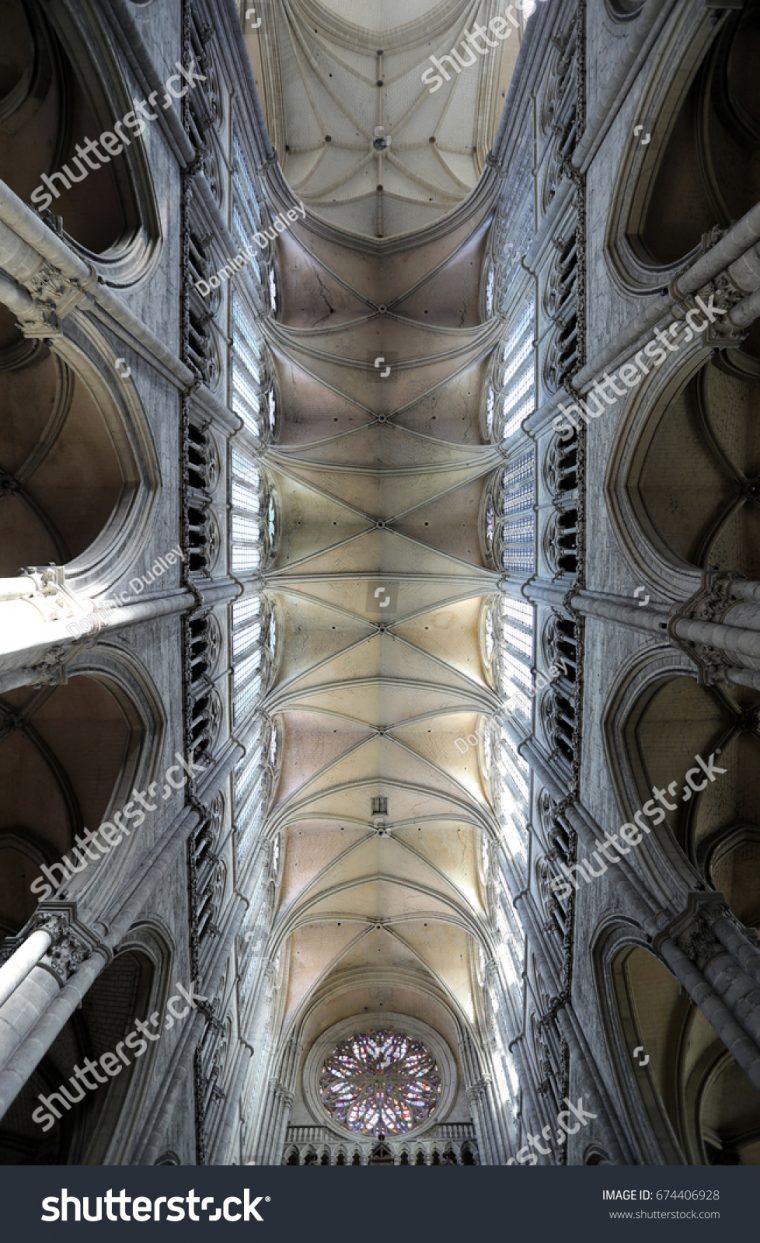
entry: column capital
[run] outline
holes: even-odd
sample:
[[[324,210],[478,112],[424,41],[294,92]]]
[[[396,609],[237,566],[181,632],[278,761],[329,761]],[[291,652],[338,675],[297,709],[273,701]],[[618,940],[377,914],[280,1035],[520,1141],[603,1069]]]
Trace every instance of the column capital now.
[[[720,307],[729,312],[748,297],[748,290],[743,290],[732,280],[728,270],[724,270],[698,292],[696,296],[709,302],[711,298]],[[734,348],[743,343],[749,334],[749,328],[741,328],[732,322],[730,316],[726,316],[709,324],[704,335],[705,344],[718,349]],[[690,298],[686,310],[692,309],[693,302]]]
[[[287,1108],[291,1108],[294,1101],[294,1094],[278,1077],[274,1076],[269,1080],[269,1088],[275,1100],[283,1105]]]
[[[467,1098],[470,1103],[475,1103],[483,1100],[492,1081],[491,1075],[485,1074],[468,1086],[465,1093]]]
[[[88,275],[81,281],[69,277],[52,264],[43,261],[32,276],[23,282],[31,299],[31,304],[17,315],[17,323],[25,337],[48,340],[62,334],[61,322],[86,296],[90,289],[98,283],[99,275],[92,264],[88,264]]]
[[[693,660],[698,669],[700,685],[712,686],[726,681],[727,671],[736,666],[734,658],[720,646],[705,640],[710,638],[709,630],[703,638],[696,627],[686,627],[684,623],[702,623],[708,626],[719,626],[725,624],[726,616],[740,601],[735,589],[738,583],[746,581],[746,576],[739,573],[709,569],[704,571],[700,587],[690,598],[672,609],[668,624],[668,634],[671,642]],[[693,637],[683,637],[682,633],[686,628],[698,631]]]
[[[40,908],[27,926],[26,933],[42,929],[52,936],[52,944],[38,965],[49,971],[62,987],[73,976],[81,964],[97,951],[109,961],[113,955],[112,950],[98,937],[78,920],[75,903],[61,903],[54,906]]]
[[[709,568],[703,572],[701,585],[695,593],[684,602],[675,606],[671,613],[671,621],[681,618],[717,623],[723,622],[727,613],[739,601],[734,589],[737,583],[746,581],[746,576],[742,573]]]
[[[693,891],[688,895],[686,909],[665,924],[652,939],[652,948],[658,952],[664,940],[671,940],[701,970],[714,955],[725,949],[713,930],[713,926],[717,920],[730,914],[724,900],[720,894],[706,891]]]

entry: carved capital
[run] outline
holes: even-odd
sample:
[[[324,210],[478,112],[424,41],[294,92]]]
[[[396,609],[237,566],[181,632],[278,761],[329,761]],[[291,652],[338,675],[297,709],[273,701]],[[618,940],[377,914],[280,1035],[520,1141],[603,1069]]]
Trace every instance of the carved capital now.
[[[69,619],[77,619],[77,623],[72,632],[76,631],[80,634],[100,629],[89,599],[82,603],[65,584],[65,568],[54,564],[44,567],[32,566],[23,568],[20,572],[34,582],[34,591],[25,596],[26,601],[34,606],[45,622],[52,622]]]
[[[105,944],[78,921],[75,904],[63,904],[54,908],[40,909],[28,927],[28,931],[44,930],[52,936],[52,943],[39,965],[48,970],[62,987],[73,976],[82,963],[89,959],[95,950],[99,950],[109,960],[112,954]]]
[[[702,971],[710,959],[723,949],[707,921],[700,917],[676,938],[676,943],[679,947],[697,966]]]
[[[725,916],[728,912],[724,901],[720,894],[707,892],[696,892],[689,895],[686,910],[665,926],[653,940],[653,947],[657,952],[663,940],[671,939],[701,971],[715,955],[726,951],[713,929],[716,920]]]
[[[52,563],[45,567],[31,566],[22,568],[20,572],[25,576],[30,578],[34,581],[35,592],[31,599],[40,610],[46,620],[54,620],[56,615],[52,609],[63,609],[66,603],[64,593],[65,569]]]
[[[682,605],[675,606],[671,613],[668,629],[670,640],[695,662],[699,671],[699,683],[709,687],[726,681],[726,671],[733,667],[734,662],[730,656],[720,649],[709,644],[680,637],[677,632],[677,626],[680,621],[694,621],[716,624],[723,623],[727,614],[737,601],[733,591],[734,583],[744,580],[745,576],[739,573],[709,569],[704,572],[701,586],[695,594]]]
[[[712,295],[717,306],[728,311],[747,298],[748,293],[734,284],[727,272],[722,272],[700,292],[700,296],[707,301]],[[729,316],[725,315],[717,319],[707,327],[704,336],[705,343],[717,349],[736,347],[745,341],[749,333],[749,328],[738,328],[730,320]]]
[[[701,586],[691,598],[674,610],[674,618],[685,618],[715,623],[723,621],[728,611],[737,601],[733,589],[736,582],[745,581],[746,576],[737,572],[728,572],[715,569],[709,569],[704,572]]]
[[[468,1100],[471,1104],[475,1104],[484,1100],[486,1096],[488,1088],[491,1083],[491,1077],[486,1074],[481,1077],[466,1088],[466,1095]]]
[[[32,667],[34,678],[32,685],[35,690],[47,686],[65,685],[68,681],[68,664],[79,649],[57,645],[49,650],[44,659]]]
[[[61,322],[82,300],[91,286],[97,283],[99,278],[95,268],[91,266],[89,276],[82,282],[71,279],[54,266],[43,262],[30,279],[24,282],[34,305],[20,314],[17,321],[19,327],[26,337],[46,339],[62,334]]]
[[[33,338],[43,340],[48,340],[62,333],[61,324],[53,308],[35,302],[32,308],[18,315],[16,322],[18,327],[26,338]]]

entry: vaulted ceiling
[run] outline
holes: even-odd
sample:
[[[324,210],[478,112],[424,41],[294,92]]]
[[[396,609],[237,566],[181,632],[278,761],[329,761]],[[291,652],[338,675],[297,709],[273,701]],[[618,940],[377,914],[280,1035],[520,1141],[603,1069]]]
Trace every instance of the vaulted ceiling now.
[[[504,12],[496,0],[286,0],[261,0],[254,15],[248,4],[250,52],[271,136],[286,178],[295,193],[317,215],[341,227],[371,237],[387,237],[420,228],[444,216],[465,199],[478,181],[502,110],[519,49],[521,30],[514,30],[494,47],[477,56],[463,45],[464,33]],[[437,73],[430,58],[448,56],[453,49],[461,50],[465,66],[457,70],[444,61],[450,81]],[[526,18],[513,6],[516,22],[523,26]]]
[[[354,236],[403,233],[434,221],[465,199],[478,177],[499,105],[510,47],[417,106],[411,84],[431,51],[449,51],[476,17],[489,19],[490,4],[403,2],[284,0],[253,35],[269,124],[293,192],[338,229],[296,223],[278,242],[279,311],[266,327],[279,393],[280,431],[265,458],[281,512],[278,551],[266,583],[279,615],[281,660],[265,707],[280,722],[282,764],[270,820],[270,834],[280,833],[282,868],[273,948],[280,951],[284,1031],[302,1022],[304,1039],[346,1017],[391,1010],[431,1022],[451,1042],[477,1015],[479,966],[490,950],[481,854],[495,824],[477,746],[462,746],[499,707],[482,660],[481,615],[499,577],[487,564],[482,544],[484,488],[502,459],[498,447],[484,442],[480,418],[485,370],[503,326],[482,316],[481,277],[494,200],[487,195],[459,208],[449,226],[389,247]],[[394,156],[369,155],[373,126],[392,119]],[[373,799],[387,799],[387,813],[373,815]],[[429,197],[421,192],[419,174],[436,185]],[[382,71],[373,57],[383,47]]]

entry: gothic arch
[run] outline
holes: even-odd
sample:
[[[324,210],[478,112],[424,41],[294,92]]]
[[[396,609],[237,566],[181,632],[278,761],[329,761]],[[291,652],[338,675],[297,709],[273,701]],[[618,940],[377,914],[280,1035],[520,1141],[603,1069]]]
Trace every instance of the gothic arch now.
[[[695,1058],[684,1087],[684,1114],[689,1123],[690,1161],[695,1164],[726,1165],[760,1165],[760,1092],[750,1083],[729,1052],[721,1053],[719,1043],[713,1040],[703,1049],[701,1057]]]
[[[753,1],[739,13],[725,12],[717,23],[709,9],[696,17],[688,6],[681,21],[673,24],[669,43],[658,60],[655,76],[646,84],[638,107],[640,116],[672,117],[671,125],[656,127],[650,143],[628,145],[609,217],[607,251],[613,273],[623,288],[632,292],[655,292],[696,252],[704,236],[737,220],[755,204],[758,188],[757,142],[760,135],[760,120],[752,104],[752,45],[758,36],[758,5]]]
[[[8,24],[9,53],[6,61],[0,130],[0,172],[16,194],[36,208],[63,217],[64,226],[79,252],[95,261],[112,284],[131,284],[144,275],[158,253],[159,221],[146,154],[135,124],[125,130],[128,146],[104,163],[99,147],[87,147],[86,141],[113,129],[115,120],[129,114],[134,105],[105,35],[88,23],[86,34],[66,7],[43,6],[36,0],[6,0],[4,19]],[[94,166],[76,153],[77,140],[95,160]],[[42,176],[49,176],[55,194]]]
[[[159,771],[164,722],[163,709],[152,681],[132,655],[109,645],[103,645],[78,658],[70,668],[70,681],[60,685],[25,688],[7,693],[0,703],[0,767],[4,772],[29,773],[22,796],[18,783],[7,778],[8,794],[5,801],[6,849],[25,878],[22,907],[0,914],[7,928],[21,917],[23,924],[33,913],[36,902],[50,896],[51,888],[86,903],[89,891],[96,893],[100,909],[105,911],[108,898],[117,892],[121,876],[129,868],[130,836],[105,856],[80,870],[65,868],[60,861],[70,855],[76,835],[88,828],[94,830],[129,803],[132,789],[146,790]],[[51,867],[52,877],[39,874],[43,863]]]
[[[337,1031],[346,1036],[366,1025],[386,1023],[408,1030],[413,1037],[418,1030],[424,1043],[432,1031],[430,1049],[451,1067],[452,1094],[443,1093],[441,1098],[448,1110],[461,1096],[456,1084],[466,1087],[468,1074],[480,1075],[482,1053],[475,1037],[474,1020],[461,1012],[456,1002],[430,974],[399,967],[395,970],[375,966],[370,970],[353,967],[334,972],[313,989],[283,1027],[278,1040],[280,1072],[283,1076],[289,1047],[304,1048],[289,1084],[292,1090],[307,1091],[307,1064],[313,1081],[318,1057],[315,1047],[326,1048],[332,1044],[325,1033]],[[471,1031],[475,1070],[469,1069],[462,1062],[461,1042]],[[313,1082],[308,1114],[324,1124],[325,1116]],[[384,990],[396,1001],[396,1007],[372,1008],[379,990]],[[436,1123],[444,1118],[443,1105],[434,1110]],[[348,1132],[353,1141],[358,1137]]]
[[[670,974],[646,947],[644,935],[635,924],[607,918],[595,931],[591,939],[592,958],[603,1040],[607,1045],[615,1091],[628,1122],[638,1161],[643,1164],[665,1160],[669,1164],[682,1164],[685,1157],[667,1110],[648,1071],[639,1067],[639,1056],[634,1062],[634,1051],[643,1045],[645,1058],[647,1035],[641,1034],[629,991],[625,986],[624,967],[630,956],[636,953],[653,962],[667,980],[671,980]],[[655,1024],[658,1014],[656,1000],[652,999],[651,1020]],[[662,1008],[664,1016],[667,1012],[667,999]]]
[[[29,888],[35,876],[39,875],[42,864],[52,861],[54,856],[44,837],[25,824],[0,827],[0,940],[5,937],[14,937],[35,911],[35,903]]]
[[[605,4],[613,20],[618,21],[628,21],[637,17],[641,12],[645,6],[647,0],[605,0]]]
[[[0,467],[5,485],[0,500],[3,558],[2,573],[12,577],[22,565],[65,565],[68,582],[78,589],[104,591],[135,563],[149,525],[159,477],[157,458],[144,413],[132,385],[116,379],[112,356],[98,339],[58,340],[55,352],[40,341],[17,361],[9,357],[2,372],[7,413],[0,436]],[[29,403],[29,392],[36,394],[36,401]]]
[[[622,819],[628,822],[649,801],[654,787],[664,790],[675,807],[658,826],[653,818],[643,821],[652,829],[635,850],[636,866],[646,871],[666,902],[697,884],[717,889],[742,923],[755,928],[760,920],[760,890],[757,879],[760,856],[760,831],[756,810],[760,796],[755,776],[758,770],[760,705],[756,691],[733,685],[706,687],[698,684],[688,660],[671,650],[651,649],[625,666],[611,695],[604,721],[605,747]],[[716,772],[712,783],[697,768],[694,780],[705,789],[695,792],[684,781],[699,756],[709,765],[711,755],[726,774]]]
[[[627,1101],[637,1128],[643,1163],[653,1142],[673,1164],[760,1164],[760,1092],[751,1084],[700,1011],[685,994],[664,964],[622,926],[603,931],[595,940],[598,988],[602,993],[602,1008],[608,1019],[607,1039],[622,1099]]]
[[[122,1119],[128,1119],[135,1101],[135,1084],[142,1084],[142,1091],[149,1085],[154,1046],[145,1050],[147,1056],[132,1059],[128,1066],[115,1052],[115,1047],[132,1029],[134,1018],[150,1014],[151,997],[155,995],[154,968],[151,958],[138,943],[117,954],[92,985],[79,1008],[67,1022],[3,1118],[0,1140],[5,1159],[24,1164],[49,1163],[63,1165],[102,1164],[128,1159],[128,1126],[122,1131]],[[96,1061],[105,1054],[113,1054],[111,1078],[87,1091],[79,1081],[70,1082],[75,1068],[84,1064],[87,1056]],[[68,1086],[72,1095],[68,1100],[60,1085]],[[61,1116],[56,1119],[50,1104]]]
[[[713,361],[703,341],[695,340],[684,345],[639,386],[618,424],[606,474],[605,491],[610,518],[621,549],[638,581],[647,585],[667,600],[683,600],[697,591],[708,555],[727,561],[755,562],[750,550],[754,527],[754,504],[750,491],[756,469],[751,411],[745,410],[732,386],[755,396],[754,363],[747,355],[734,351]],[[730,459],[721,445],[726,429],[717,441],[711,429],[710,403],[725,423],[731,399],[735,418],[728,424],[736,443],[728,442]],[[746,507],[749,525],[721,547],[709,535],[720,536],[726,520]],[[706,521],[693,499],[704,505],[703,488],[711,498],[710,519]],[[677,450],[679,465],[677,477],[670,467]],[[694,488],[694,477],[700,478],[701,487]],[[680,524],[673,517],[675,504]]]
[[[610,1158],[606,1151],[596,1144],[593,1144],[588,1146],[584,1153],[583,1160],[584,1165],[594,1166],[615,1164]]]
[[[100,679],[81,677],[64,686],[20,689],[4,696],[1,704],[3,733],[0,742],[0,764],[6,775],[5,817],[10,830],[29,836],[41,858],[52,865],[73,848],[75,835],[87,827],[97,827],[130,774],[129,758],[137,722],[126,701],[113,694]],[[29,902],[23,913],[28,917],[33,913],[36,894],[42,896],[55,886],[40,878],[34,889],[24,887]],[[52,868],[59,883],[67,884],[64,868]],[[22,788],[18,775],[27,776]]]
[[[667,403],[660,402],[654,407],[637,446],[626,484],[628,493],[649,542],[665,548],[668,559],[683,573],[715,568],[742,572],[751,579],[760,576],[760,504],[760,440],[755,430],[760,409],[760,365],[741,351],[724,351],[705,361],[702,367]],[[677,454],[683,483],[674,480],[672,466]]]
[[[124,955],[136,956],[144,963],[149,981],[142,995],[134,997],[130,1019],[130,1027],[136,1018],[146,1018],[158,1009],[163,1019],[166,1005],[176,986],[176,981],[172,976],[172,966],[176,957],[177,947],[167,925],[155,918],[141,921],[132,926],[119,943],[114,962]],[[145,1055],[134,1062],[130,1072],[124,1076],[124,1089],[115,1101],[108,1101],[119,1121],[105,1129],[110,1139],[100,1163],[111,1165],[134,1163],[142,1159],[138,1149],[149,1137],[138,1132],[138,1120],[145,1117],[145,1106],[150,1095],[159,1045],[149,1047]],[[162,1158],[159,1164],[180,1164],[176,1157],[173,1162]]]

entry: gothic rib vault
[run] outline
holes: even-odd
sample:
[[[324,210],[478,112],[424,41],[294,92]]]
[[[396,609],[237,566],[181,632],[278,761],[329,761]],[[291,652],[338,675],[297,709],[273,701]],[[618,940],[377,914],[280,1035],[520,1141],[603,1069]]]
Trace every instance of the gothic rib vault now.
[[[426,206],[411,176],[437,159],[417,112],[401,109],[387,142],[367,158],[380,103],[388,120],[405,77],[456,47],[504,1],[386,0],[380,37],[364,0],[185,0],[163,3],[6,0],[0,87],[0,543],[0,784],[0,1162],[65,1165],[740,1165],[760,1162],[760,701],[760,588],[756,547],[760,368],[759,0],[698,6],[691,0],[536,0],[502,119],[483,168],[478,143],[460,194],[449,180]],[[177,63],[202,71],[196,88],[162,107],[125,151],[67,189],[42,216],[30,198],[91,135],[111,132],[134,100],[158,98]],[[496,119],[482,62],[464,52],[449,106],[464,134]],[[191,982],[199,1003],[125,1060],[128,1033],[152,1026]],[[720,321],[650,354],[652,343],[715,299]],[[310,95],[331,138],[310,165],[295,148],[313,138]],[[391,65],[382,84],[350,68],[382,48]],[[261,19],[257,91],[242,33]],[[327,177],[337,152],[350,176],[326,193]],[[378,1073],[398,1105],[380,1118]],[[352,1090],[367,1126],[346,1127]],[[292,37],[320,56],[288,55]]]
[[[488,23],[501,8],[494,0],[388,0],[279,0],[259,28],[249,32],[248,45],[271,135],[285,179],[315,215],[352,232],[371,237],[387,237],[407,233],[447,216],[475,188],[489,152],[513,72],[530,4],[509,8],[514,25],[501,43],[475,44],[490,54],[479,55],[463,41],[463,32]],[[447,58],[443,75],[437,74],[430,57]],[[460,52],[459,65],[449,57],[452,50]]]
[[[281,546],[267,581],[281,616],[282,663],[266,706],[284,723],[282,769],[269,829],[286,831],[278,937],[290,946],[286,1027],[309,995],[328,981],[350,994],[337,1007],[420,1011],[420,991],[436,995],[469,1021],[474,1017],[473,981],[483,896],[479,880],[480,838],[493,830],[476,747],[457,747],[498,704],[481,666],[479,632],[482,598],[494,589],[496,575],[485,567],[478,532],[484,480],[501,459],[494,448],[478,444],[481,359],[493,340],[494,326],[477,324],[480,246],[477,234],[444,256],[435,242],[428,246],[428,265],[460,268],[460,278],[438,288],[459,287],[462,305],[450,306],[427,274],[411,281],[405,252],[365,264],[372,283],[350,294],[341,286],[355,267],[354,254],[308,255],[293,238],[283,268],[284,324],[271,325],[270,345],[276,357],[283,417],[280,442],[268,451],[269,467],[280,500]],[[322,326],[325,297],[337,305],[341,323]],[[386,798],[388,814],[372,819],[372,798]],[[374,357],[392,359],[390,376],[383,379]]]
[[[279,618],[281,660],[264,708],[281,723],[281,769],[267,832],[281,838],[282,877],[271,951],[285,976],[280,1035],[307,1049],[319,1033],[347,1017],[391,1012],[427,1022],[457,1051],[478,1030],[483,964],[493,958],[483,865],[484,845],[498,831],[475,736],[500,707],[482,658],[483,605],[498,586],[482,543],[486,483],[503,460],[498,446],[482,443],[481,406],[486,367],[504,325],[483,311],[481,291],[487,233],[493,217],[493,184],[488,181],[442,228],[435,226],[475,185],[493,134],[483,128],[501,110],[498,86],[517,55],[518,39],[497,70],[476,68],[440,92],[445,113],[455,105],[456,133],[474,129],[467,174],[429,185],[431,206],[423,209],[413,171],[435,123],[412,102],[390,135],[392,154],[360,152],[346,139],[352,169],[337,183],[321,175],[348,123],[371,140],[371,124],[385,124],[402,94],[397,83],[414,71],[417,86],[426,54],[448,51],[471,17],[489,18],[488,5],[440,3],[408,25],[382,32],[387,83],[380,102],[371,77],[334,58],[339,44],[361,59],[378,43],[379,33],[352,27],[315,4],[284,6],[251,43],[253,64],[263,64],[263,96],[271,134],[284,147],[283,174],[315,214],[281,238],[279,254],[280,306],[266,327],[279,390],[280,430],[265,459],[279,502],[279,547],[266,581]],[[307,170],[301,150],[316,118],[332,139]],[[406,231],[430,222],[413,240],[368,241],[364,235]],[[297,20],[296,8],[322,24],[318,31]],[[475,1064],[459,1075],[460,1083],[479,1078]],[[373,187],[379,179],[394,187],[391,196]],[[308,40],[319,44],[321,59],[308,55]],[[368,27],[375,6],[363,6]],[[459,1116],[471,1113],[462,1097]]]

